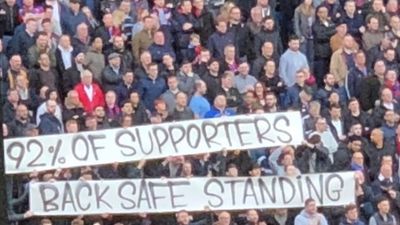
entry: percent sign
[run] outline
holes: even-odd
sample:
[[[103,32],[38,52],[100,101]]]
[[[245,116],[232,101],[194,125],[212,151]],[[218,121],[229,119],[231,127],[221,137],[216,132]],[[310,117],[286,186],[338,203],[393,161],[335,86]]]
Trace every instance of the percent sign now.
[[[56,162],[57,159],[58,163],[63,164],[66,162],[64,161],[66,161],[64,157],[62,157],[58,158],[59,150],[60,152],[61,142],[62,144],[61,140],[58,140],[56,147],[52,146],[50,146],[48,150],[49,152],[50,153],[51,153],[53,157],[52,158],[52,164],[50,165],[54,166]]]

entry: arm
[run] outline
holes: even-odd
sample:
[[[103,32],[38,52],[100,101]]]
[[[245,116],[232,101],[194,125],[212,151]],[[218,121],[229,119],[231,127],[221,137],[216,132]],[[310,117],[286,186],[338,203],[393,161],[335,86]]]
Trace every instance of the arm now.
[[[274,171],[276,173],[277,173],[280,167],[279,163],[278,165],[278,160],[281,154],[283,149],[282,148],[278,148],[276,149],[270,154],[269,158],[269,162],[270,166]]]

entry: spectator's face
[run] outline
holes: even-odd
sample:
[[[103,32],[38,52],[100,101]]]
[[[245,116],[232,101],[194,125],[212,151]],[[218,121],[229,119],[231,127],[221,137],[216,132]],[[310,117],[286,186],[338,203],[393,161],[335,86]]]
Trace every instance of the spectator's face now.
[[[204,8],[204,0],[194,0],[193,2],[193,6],[198,9],[201,10]]]
[[[121,111],[125,114],[129,115],[133,113],[133,109],[132,104],[128,103],[125,103],[122,108]]]
[[[276,68],[275,63],[272,61],[268,61],[265,66],[264,68],[267,74],[271,74],[269,75],[275,74]]]
[[[351,101],[353,102],[349,103],[349,110],[352,112],[358,112],[360,108],[359,109],[359,105],[358,101]]]
[[[24,105],[20,105],[17,107],[16,114],[17,118],[22,119],[20,120],[24,120],[28,119],[29,113],[28,108]]]
[[[258,214],[256,210],[248,210],[247,213],[247,221],[248,221],[253,224],[257,224],[259,219],[259,218]]]
[[[282,160],[282,165],[286,166],[293,165],[293,159],[291,155],[290,154],[286,154]]]
[[[392,168],[392,166],[387,164],[382,164],[380,171],[380,172],[384,178],[392,178],[393,173]]]
[[[138,104],[140,100],[139,95],[138,93],[131,93],[130,96],[130,102],[132,102],[132,104]]]
[[[253,93],[246,93],[244,97],[244,100],[247,105],[252,105],[255,101],[255,97],[254,99]]]
[[[261,175],[261,169],[259,168],[254,168],[249,172],[250,176],[255,177],[260,177]]]
[[[331,117],[335,119],[339,119],[341,116],[341,108],[338,108],[334,107],[330,109],[330,113]]]
[[[154,36],[154,43],[159,45],[163,45],[165,44],[165,40],[164,35],[162,32],[156,32]]]
[[[270,31],[274,29],[274,20],[270,19],[267,19],[264,23],[264,27],[268,30]]]
[[[157,65],[154,65],[150,67],[148,72],[150,76],[151,77],[156,78],[158,75],[158,69]]]
[[[231,221],[231,218],[229,213],[225,212],[221,212],[218,216],[218,225],[230,225]]]
[[[390,62],[394,61],[395,59],[396,54],[394,50],[389,50],[384,53],[384,57]]]
[[[78,3],[70,3],[70,7],[72,11],[77,12],[80,10],[80,4]]]
[[[226,97],[222,96],[223,95],[218,95],[215,99],[214,104],[216,108],[220,108],[222,109],[226,107],[227,102]]]
[[[379,21],[375,18],[371,18],[369,23],[368,24],[369,29],[373,31],[377,31],[379,28]]]
[[[312,215],[316,213],[317,213],[317,207],[315,202],[313,201],[311,202],[309,202],[308,205],[306,205],[305,209],[307,213]]]
[[[40,49],[45,49],[48,45],[48,36],[44,35],[39,35],[37,39],[37,44]]]
[[[13,56],[10,60],[10,65],[12,70],[17,71],[21,70],[22,62],[21,57],[19,56]]]
[[[207,91],[207,88],[206,83],[202,82],[201,81],[201,85],[199,89],[199,93],[202,95],[205,95]]]
[[[400,28],[400,18],[397,16],[393,16],[390,21],[390,24],[391,28],[396,29],[394,30],[399,30]]]
[[[105,14],[103,17],[103,22],[105,27],[108,28],[112,27],[113,25],[113,21],[112,14]]]
[[[238,175],[238,169],[236,167],[232,167],[228,169],[227,174],[228,177],[237,177]]]
[[[271,57],[272,56],[274,51],[274,47],[272,43],[271,42],[268,42],[264,43],[264,44],[262,48],[262,52],[264,56],[266,56]]]
[[[177,81],[176,77],[172,77],[168,79],[168,85],[169,89],[174,90],[176,90],[178,87],[178,79]]]
[[[231,10],[230,17],[233,21],[235,21],[239,22],[241,19],[241,12],[239,8],[234,8]]]
[[[240,74],[244,75],[248,75],[249,71],[249,69],[250,69],[248,64],[246,63],[242,63],[241,65],[240,63],[238,70]]]
[[[351,145],[351,149],[353,152],[357,152],[361,151],[362,143],[361,141],[357,140],[356,140],[352,142]]]
[[[71,123],[67,125],[66,128],[67,133],[77,133],[79,131],[78,126],[78,124],[76,123]]]
[[[156,111],[161,112],[165,112],[167,110],[167,106],[166,106],[165,102],[162,102],[158,103],[155,107]]]
[[[386,89],[384,89],[381,94],[381,98],[384,103],[391,103],[393,100],[393,95],[391,91],[392,90]]]
[[[93,78],[91,74],[86,74],[84,75],[83,75],[81,79],[82,79],[82,83],[85,85],[90,85],[92,84],[92,80]]]
[[[43,31],[47,33],[52,33],[53,27],[51,23],[47,22],[46,22],[42,24]]]
[[[344,48],[349,49],[353,49],[354,47],[354,41],[353,37],[349,36],[345,36],[343,44]],[[347,29],[346,27],[346,31],[347,33]]]
[[[17,0],[6,0],[7,5],[11,6],[15,5],[16,1]]]
[[[103,42],[101,38],[96,38],[93,43],[93,45],[92,43],[94,49],[101,51],[103,48]]]
[[[39,62],[41,66],[45,67],[49,67],[50,65],[50,60],[48,55],[46,54],[41,54],[39,58]]]
[[[364,163],[364,157],[361,152],[357,152],[353,154],[352,159],[353,162],[358,165],[363,165]],[[361,146],[359,147],[360,149],[359,151],[361,150]]]
[[[167,66],[173,66],[174,62],[172,57],[169,55],[164,55],[163,58],[163,64]]]
[[[26,28],[30,33],[35,33],[37,30],[38,26],[36,21],[30,20],[28,23],[27,21]]]
[[[381,131],[380,130],[376,130],[376,129],[372,131],[370,137],[371,141],[374,143],[380,143],[383,139],[383,135]]]
[[[188,213],[186,212],[179,212],[177,215],[177,222],[181,225],[188,225],[190,222],[190,218]]]
[[[185,74],[190,74],[192,72],[192,68],[190,63],[187,63],[181,66],[181,71]]]
[[[227,31],[227,23],[225,22],[219,22],[217,26],[216,27],[218,31],[222,33],[226,33]]]
[[[353,125],[351,128],[351,132],[353,135],[360,136],[362,135],[362,125],[360,124],[355,124],[357,125]]]
[[[16,86],[23,89],[28,88],[28,81],[24,76],[20,75],[19,74],[16,78]]]
[[[289,43],[289,48],[293,51],[298,51],[300,46],[300,41],[298,40],[291,40]]]
[[[394,70],[391,70],[387,71],[387,72],[385,76],[386,80],[387,80],[394,83],[395,82],[397,81],[397,75],[395,71]]]
[[[15,90],[12,91],[11,90],[7,97],[8,101],[10,101],[12,103],[17,103],[19,100],[19,95],[17,91]]]
[[[154,27],[154,19],[149,17],[144,20],[144,25],[143,25],[145,30],[152,30]]]
[[[327,129],[327,125],[326,120],[317,120],[316,125],[316,130],[319,132],[325,132]]]
[[[122,1],[120,6],[121,10],[126,14],[128,14],[131,10],[131,6],[129,2]]]
[[[127,128],[132,126],[132,117],[130,116],[126,116],[124,117],[123,118],[122,125],[120,125],[124,128]]]
[[[133,72],[127,72],[123,77],[124,82],[128,84],[132,84],[134,80],[134,76]]]
[[[393,111],[387,110],[384,116],[385,123],[386,121],[389,124],[394,124],[395,122],[395,113]]]
[[[140,58],[142,64],[145,65],[149,65],[152,61],[152,59],[150,53],[146,52],[147,53],[143,53]]]
[[[176,97],[176,102],[177,106],[184,107],[188,106],[187,105],[187,98],[186,94],[183,93],[179,93]]]
[[[383,214],[388,214],[390,210],[390,205],[389,201],[385,200],[387,201],[383,201],[378,204],[378,208],[380,213]]]
[[[235,48],[233,47],[226,47],[224,53],[225,53],[225,57],[229,59],[234,59],[235,57]]]
[[[96,118],[89,118],[85,120],[85,125],[88,129],[89,130],[96,130],[97,126],[97,122]]]
[[[231,88],[233,85],[232,77],[231,76],[227,76],[227,77],[221,79],[222,83],[222,87],[223,86],[226,88]]]
[[[162,8],[165,6],[165,0],[155,0],[154,2],[155,6]]]
[[[277,102],[277,100],[275,96],[270,94],[265,97],[266,102],[266,106],[270,108],[273,107],[275,107]]]
[[[305,80],[305,74],[302,72],[298,72],[300,73],[296,73],[296,83],[300,84],[304,84]]]
[[[208,67],[211,72],[216,73],[219,71],[219,63],[216,61],[212,62],[209,66],[210,67]]]
[[[109,64],[116,68],[119,68],[121,64],[121,59],[120,57],[116,57],[114,58],[110,60],[109,59]]]
[[[354,14],[356,10],[356,6],[355,2],[351,1],[347,1],[345,4],[345,7],[344,8],[347,14],[352,15]]]
[[[48,101],[47,104],[47,112],[53,115],[54,115],[56,110],[57,104],[55,101]]]
[[[69,48],[71,45],[70,38],[67,36],[62,36],[59,41],[60,46],[64,48]]]
[[[77,64],[83,64],[85,60],[85,56],[84,53],[80,53],[76,56],[75,60]]]
[[[183,14],[184,13],[190,13],[192,9],[192,5],[190,1],[186,1],[184,2],[183,3],[181,7],[182,9]]]
[[[252,10],[251,11],[251,20],[256,23],[260,23],[262,20],[262,13],[261,8],[256,8]]]
[[[81,38],[87,38],[88,36],[88,28],[86,24],[80,24],[79,26],[78,24],[77,31],[77,36]]]
[[[192,174],[192,165],[189,163],[187,162],[183,164],[182,168],[182,172],[184,175],[185,176],[191,176]]]
[[[334,93],[330,95],[328,100],[330,104],[331,103],[339,103],[339,101],[340,99],[338,94],[336,93]]]
[[[327,75],[324,81],[326,85],[331,86],[329,87],[333,87],[335,83],[335,79],[333,75],[332,74],[328,74],[330,75]]]
[[[384,6],[383,3],[383,1],[381,0],[376,0],[374,1],[373,2],[372,7],[374,11],[378,11],[377,12],[382,10]]]
[[[119,50],[124,48],[124,41],[122,37],[119,36],[114,38],[114,43],[113,43],[115,48]]]
[[[317,14],[320,20],[326,20],[328,17],[328,9],[326,7],[322,7],[318,10]]]
[[[262,7],[268,7],[268,5],[269,1],[267,0],[259,0],[257,1],[257,5],[258,5]]]
[[[366,63],[366,58],[364,53],[358,53],[356,56],[355,60],[356,64],[361,65],[365,65]]]
[[[106,98],[105,100],[108,105],[114,105],[116,102],[116,97],[115,93],[111,92],[109,92],[106,94]]]
[[[346,214],[346,218],[351,221],[356,221],[358,218],[358,211],[356,207],[355,209],[353,209],[347,212]]]

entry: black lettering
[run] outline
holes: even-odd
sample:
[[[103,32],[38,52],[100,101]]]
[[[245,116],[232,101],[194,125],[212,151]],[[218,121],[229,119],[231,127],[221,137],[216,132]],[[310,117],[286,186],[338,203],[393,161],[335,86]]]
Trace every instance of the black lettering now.
[[[85,137],[85,136],[81,134],[77,134],[77,135],[73,137],[72,144],[72,152],[75,159],[82,161],[86,161],[88,160],[89,152],[89,146],[88,142]],[[84,154],[83,156],[79,156],[77,153],[79,152],[84,152]],[[83,142],[83,146],[80,144],[78,143]]]
[[[68,181],[67,183],[66,181],[65,185],[63,198],[62,203],[62,210],[64,211],[67,204],[71,204],[75,212],[77,211],[76,208],[73,195],[72,192],[71,187]]]
[[[338,201],[341,197],[341,193],[343,190],[344,185],[344,181],[342,177],[340,175],[336,174],[329,174],[325,182],[325,191],[328,198],[332,201]],[[331,189],[330,186],[331,183],[336,185],[337,184],[339,183],[340,187],[340,189]],[[331,194],[331,193],[335,194],[333,197]]]
[[[321,173],[317,182],[319,182],[319,186],[318,188],[314,185],[313,180],[308,176],[305,177],[305,180],[307,187],[309,195],[309,197],[313,197],[311,190],[313,190],[313,191],[319,202],[319,203],[323,204],[323,176]]]
[[[282,197],[284,205],[285,204],[291,203],[289,202],[292,201],[295,196],[295,192],[296,192],[294,184],[291,181],[291,180],[285,177],[279,177],[279,182],[281,189]],[[289,187],[291,188],[291,195],[288,199],[287,195],[289,194]],[[284,184],[285,182],[288,186],[285,186]]]
[[[254,198],[256,205],[259,205],[259,202],[256,195],[253,182],[251,178],[247,178],[245,184],[244,189],[243,204],[246,204],[248,196]]]
[[[88,138],[90,142],[93,152],[95,159],[98,160],[98,156],[97,151],[101,149],[102,149],[106,148],[104,146],[100,146],[96,145],[96,140],[103,139],[107,138],[106,137],[106,135],[102,134],[98,134],[100,135],[88,135]]]
[[[187,132],[186,136],[187,138],[187,142],[191,148],[196,149],[199,145],[201,138],[201,133],[200,128],[195,125],[196,124],[192,124],[187,127]],[[191,137],[194,137],[195,139],[193,144],[192,141]],[[194,135],[193,132],[194,129],[196,131]]]
[[[271,180],[271,182],[269,182],[272,190],[268,189],[267,185],[266,184],[263,179],[264,178],[258,178],[258,183],[260,191],[263,204],[270,203],[276,203],[276,196],[275,187],[277,178],[276,177],[272,177]],[[269,200],[270,201],[266,200],[264,192],[266,192],[269,198]]]
[[[185,136],[185,132],[186,134],[184,127],[179,125],[172,125],[168,128],[170,139],[171,137],[171,142],[173,146],[176,153],[178,153],[178,151],[177,144],[183,140]],[[177,135],[175,131],[177,130],[180,131],[180,135]]]
[[[230,134],[229,128],[229,124],[230,126],[232,122],[220,122],[222,123],[218,124],[218,128],[219,126],[223,126],[223,127],[225,131],[226,136],[226,140],[228,140],[229,144],[228,146],[232,146],[232,143],[231,138],[232,138]]]
[[[287,117],[282,115],[283,116],[277,116],[274,121],[274,125],[273,125],[275,130],[281,133],[285,136],[286,136],[286,139],[283,139],[279,134],[277,137],[278,140],[284,143],[290,143],[293,139],[291,134],[289,134],[291,133],[285,130],[289,129],[289,127],[290,123],[288,118]],[[282,119],[285,122],[286,126],[285,128],[279,127],[278,124]]]
[[[155,127],[153,128],[153,132],[155,139],[155,140],[158,146],[159,153],[162,154],[162,147],[167,143],[168,139],[168,132],[161,127]],[[164,138],[160,140],[160,138],[158,134],[160,133],[159,130],[164,136]]]
[[[100,203],[102,203],[107,206],[111,209],[112,209],[112,206],[107,202],[103,199],[103,197],[109,189],[109,186],[106,186],[102,192],[100,192],[100,188],[99,184],[96,183],[95,186],[95,194],[97,207],[99,210],[100,206]]]
[[[150,191],[152,197],[153,203],[154,208],[157,209],[157,199],[165,199],[166,197],[162,195],[161,196],[157,196],[155,191],[155,187],[164,187],[168,186],[168,185],[164,183],[160,183],[150,182],[148,184]],[[163,194],[162,193],[161,190],[159,193]]]
[[[269,132],[271,128],[271,124],[270,123],[266,118],[262,117],[256,117],[254,120],[254,125],[256,130],[257,138],[260,144],[263,144],[265,140],[266,141],[270,142],[275,143],[273,139],[268,138],[267,135]],[[263,130],[260,129],[263,128]]]
[[[34,145],[38,146],[39,150],[37,154],[27,165],[29,167],[38,167],[47,165],[44,163],[36,163],[37,160],[42,156],[43,152],[43,145],[38,141],[34,139],[33,140],[29,140],[27,144],[27,150],[29,153],[32,149],[32,145]]]
[[[130,198],[123,196],[123,191],[125,187],[129,188],[129,186],[132,190],[131,192],[133,196],[136,192],[136,187],[134,183],[130,181],[126,181],[122,183],[121,184],[118,189],[118,196],[122,199],[127,201],[130,205],[128,205],[128,206],[122,203],[121,202],[121,207],[124,209],[133,209],[136,207],[136,203]]]
[[[304,196],[302,182],[301,176],[300,175],[296,177],[298,184],[300,194],[301,202],[302,202],[306,201],[304,200]]]
[[[234,124],[235,124],[236,131],[239,138],[240,143],[243,147],[244,146],[252,144],[251,142],[244,142],[244,140],[243,135],[251,133],[247,131],[242,131],[240,127],[242,126],[240,125],[246,124],[253,123],[253,121],[249,119],[237,119],[239,120],[235,120]]]
[[[48,184],[40,184],[39,187],[39,191],[41,198],[43,206],[43,208],[45,212],[56,211],[60,208],[59,207],[55,201],[59,196],[60,193],[55,185],[46,183]],[[53,195],[50,195],[50,193],[53,193]]]
[[[149,209],[153,209],[152,208],[151,204],[147,187],[146,181],[144,180],[142,180],[140,185],[139,192],[138,207],[140,208],[143,200],[144,201],[147,203]],[[144,197],[142,196],[145,195]]]
[[[212,123],[207,121],[203,121],[202,126],[202,131],[205,141],[206,142],[208,147],[211,148],[211,144],[222,145],[218,142],[212,140],[217,136],[218,132],[217,133],[218,129],[216,125]],[[210,129],[206,129],[209,128],[207,127],[212,128],[213,131],[211,133]]]
[[[171,181],[167,183],[169,188],[170,197],[171,201],[171,204],[174,209],[179,208],[186,207],[187,205],[188,204],[183,204],[177,205],[175,200],[178,198],[183,197],[185,196],[183,195],[179,195],[175,194],[174,189],[174,187],[179,186],[186,186],[190,185],[190,182],[188,181],[177,181],[175,182]]]
[[[215,185],[219,186],[221,194],[224,193],[224,188],[223,184],[219,180],[215,178],[212,178],[208,180],[204,186],[204,192],[207,196],[211,196],[216,198],[217,199],[218,199],[217,203],[214,203],[209,200],[208,202],[211,207],[217,208],[223,205],[223,198],[217,194],[209,191],[214,190],[216,189],[212,187],[209,187],[213,184],[217,184]]]
[[[137,128],[135,129],[136,135],[137,139],[138,137],[138,142],[141,149],[142,153],[146,155],[150,155],[153,151],[154,146],[153,141],[153,135],[152,137],[151,132],[148,132],[149,141],[148,143],[144,142],[143,144],[141,137],[139,128]],[[151,144],[149,150],[147,151],[146,152],[143,145],[149,145],[147,144]]]
[[[86,182],[82,182],[78,184],[76,190],[75,189],[75,194],[77,202],[77,204],[80,209],[80,210],[85,211],[89,209],[91,205],[89,202],[86,206],[87,207],[83,207],[81,203],[81,199],[80,195],[82,190],[86,188],[88,193],[85,195],[83,196],[92,196],[92,190],[90,184]]]
[[[126,144],[122,143],[121,138],[122,136],[127,135],[130,137],[133,142],[135,142],[135,137],[132,133],[127,130],[123,130],[118,132],[117,133],[115,137],[115,142],[119,147],[123,148],[121,151],[121,154],[124,156],[134,156],[136,153],[136,149],[129,144]],[[123,149],[126,149],[129,152],[126,152]]]
[[[242,183],[245,181],[241,180],[228,180],[223,183],[230,184],[231,193],[232,203],[234,205],[236,205],[236,191],[235,187],[236,183]]]

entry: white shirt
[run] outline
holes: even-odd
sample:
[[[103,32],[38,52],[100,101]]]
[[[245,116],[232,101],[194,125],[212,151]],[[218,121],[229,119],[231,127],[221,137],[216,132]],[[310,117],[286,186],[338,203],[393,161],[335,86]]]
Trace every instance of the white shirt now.
[[[86,94],[91,102],[93,101],[93,87],[92,85],[86,86],[88,85],[84,85],[84,90]]]
[[[63,63],[64,63],[64,68],[67,69],[71,67],[72,65],[72,53],[73,49],[71,46],[69,49],[65,49],[60,46],[57,48],[60,50]]]
[[[342,124],[340,120],[335,121],[335,120],[330,121],[332,122],[332,124],[335,128],[339,137],[342,135],[343,135],[343,129]]]

